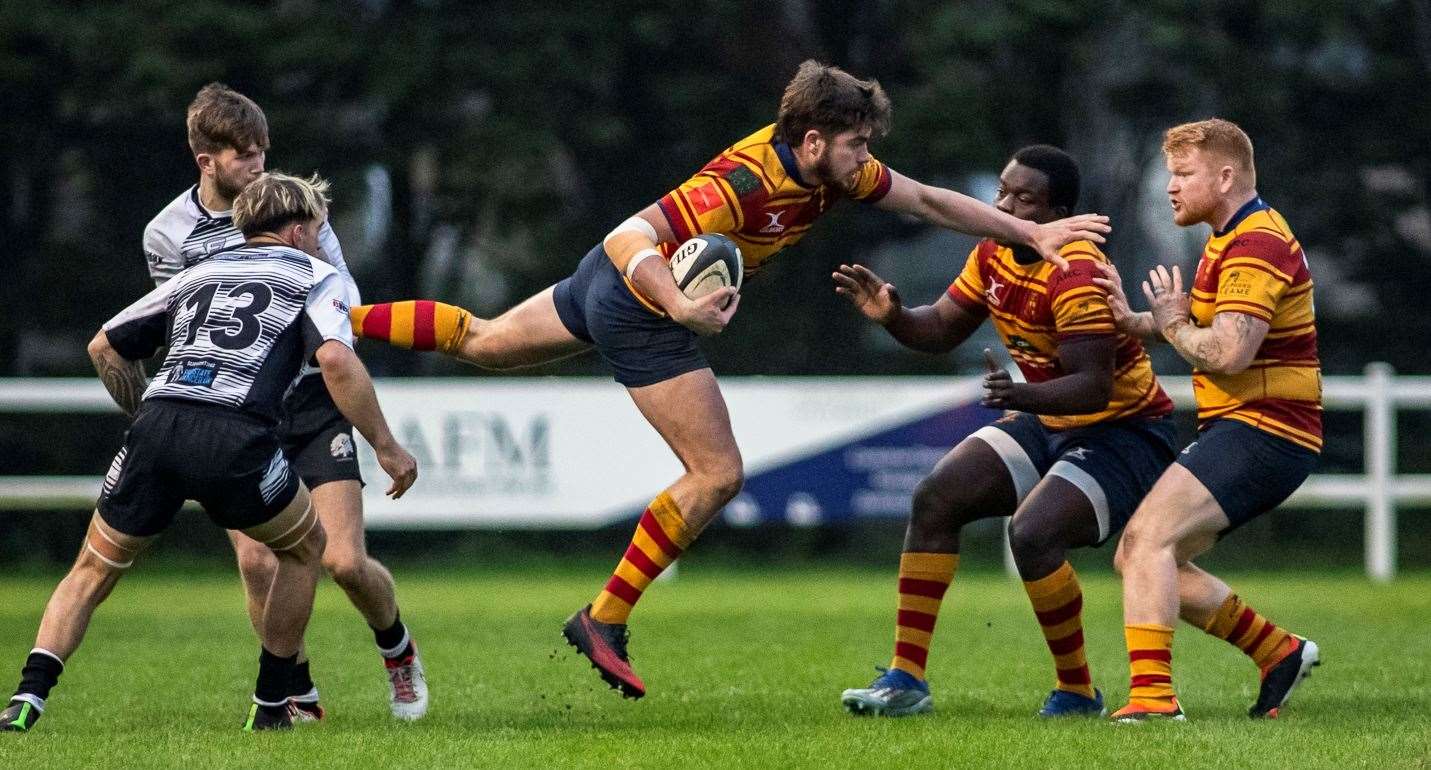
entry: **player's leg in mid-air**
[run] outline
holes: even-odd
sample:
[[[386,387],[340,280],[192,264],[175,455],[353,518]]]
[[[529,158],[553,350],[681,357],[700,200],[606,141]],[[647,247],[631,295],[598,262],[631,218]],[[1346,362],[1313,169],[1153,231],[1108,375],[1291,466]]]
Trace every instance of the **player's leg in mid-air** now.
[[[541,291],[493,319],[482,319],[457,306],[428,300],[413,300],[357,306],[351,310],[355,336],[385,341],[395,346],[425,351],[435,350],[483,368],[506,369],[525,367],[560,359],[588,349],[592,343],[578,338],[564,325],[555,302],[559,284]]]
[[[1129,703],[1111,717],[1120,721],[1183,717],[1172,683],[1171,652],[1174,620],[1179,617],[1238,647],[1255,662],[1261,674],[1258,698],[1249,711],[1251,717],[1275,717],[1300,682],[1320,660],[1316,643],[1280,628],[1244,603],[1226,584],[1190,563],[1212,547],[1220,536],[1278,505],[1302,483],[1315,465],[1316,453],[1234,420],[1217,420],[1200,432],[1198,440],[1179,455],[1137,509],[1119,546],[1115,564],[1123,577],[1125,628],[1131,671]]]
[[[960,532],[965,524],[984,518],[1010,515],[1037,479],[1039,471],[1031,464],[1026,475],[1015,475],[1002,457],[1000,447],[1017,442],[1006,430],[1013,423],[1035,417],[1019,414],[983,428],[954,447],[915,489],[898,574],[898,595],[894,649],[891,663],[868,687],[847,689],[841,695],[841,704],[853,714],[903,716],[931,710],[933,702],[926,679],[925,667],[942,599],[953,580],[959,562]]]
[[[1105,712],[1102,694],[1093,685],[1084,645],[1081,585],[1066,556],[1069,549],[1101,545],[1117,534],[1174,456],[1175,429],[1169,417],[1127,419],[1090,425],[1053,434],[1051,452],[1058,458],[1016,511],[1010,522],[1009,539],[1014,559],[1054,663],[1055,685],[1038,713],[1041,717],[1102,716]],[[1005,458],[1013,468],[1025,464],[1024,476],[1033,470],[1030,463],[1009,448]]]

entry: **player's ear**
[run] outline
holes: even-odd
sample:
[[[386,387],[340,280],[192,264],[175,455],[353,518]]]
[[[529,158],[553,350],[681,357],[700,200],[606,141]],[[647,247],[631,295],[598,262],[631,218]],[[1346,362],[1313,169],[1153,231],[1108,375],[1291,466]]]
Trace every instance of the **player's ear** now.
[[[819,154],[825,143],[825,138],[819,130],[813,128],[806,131],[802,139],[802,146],[812,154]]]
[[[206,174],[211,174],[215,173],[216,167],[216,161],[212,155],[208,153],[199,153],[195,155],[195,161],[201,173]]]

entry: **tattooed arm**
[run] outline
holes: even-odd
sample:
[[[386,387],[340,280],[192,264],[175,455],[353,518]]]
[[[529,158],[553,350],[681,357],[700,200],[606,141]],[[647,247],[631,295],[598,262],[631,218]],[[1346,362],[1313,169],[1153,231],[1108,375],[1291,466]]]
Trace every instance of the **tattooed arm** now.
[[[1186,320],[1175,322],[1163,328],[1162,333],[1172,347],[1186,360],[1203,372],[1222,374],[1237,374],[1247,369],[1254,359],[1269,328],[1268,322],[1244,313],[1225,311],[1216,314],[1209,328],[1198,328]]]
[[[147,382],[141,361],[124,359],[112,346],[105,331],[101,330],[88,345],[88,353],[103,384],[117,405],[128,415],[132,417],[139,407]]]

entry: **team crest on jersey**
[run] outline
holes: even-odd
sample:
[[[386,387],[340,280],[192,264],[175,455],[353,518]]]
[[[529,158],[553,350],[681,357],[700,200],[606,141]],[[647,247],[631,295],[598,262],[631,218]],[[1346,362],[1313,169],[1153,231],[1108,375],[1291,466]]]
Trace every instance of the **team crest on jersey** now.
[[[330,443],[330,453],[335,459],[342,460],[352,459],[355,451],[352,439],[347,433],[340,433],[335,435]]]
[[[723,176],[739,198],[762,189],[762,185],[757,175],[744,165],[739,165]]]

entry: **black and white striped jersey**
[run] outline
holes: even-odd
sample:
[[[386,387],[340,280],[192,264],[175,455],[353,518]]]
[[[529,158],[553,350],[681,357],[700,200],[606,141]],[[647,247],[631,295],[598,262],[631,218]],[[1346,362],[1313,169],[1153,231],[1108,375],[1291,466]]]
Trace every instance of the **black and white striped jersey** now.
[[[157,287],[181,272],[217,254],[243,247],[245,236],[233,225],[231,211],[211,212],[200,203],[197,185],[193,185],[163,208],[146,227],[143,236],[143,246],[151,277]],[[326,220],[319,231],[319,258],[333,266],[345,282],[345,301],[350,307],[361,304],[359,290],[347,267],[339,240]],[[317,367],[303,368],[300,376],[318,375]]]
[[[232,225],[232,212],[211,212],[200,203],[196,184],[173,200],[150,221],[144,230],[143,245],[151,277],[157,287],[186,268],[191,267],[216,254],[242,247],[245,242],[244,236]],[[361,304],[358,291],[345,262],[340,244],[330,225],[325,221],[319,232],[319,258],[333,266],[349,286],[349,293],[345,300],[350,305]]]
[[[126,359],[139,360],[152,356],[162,345],[170,348],[163,364],[144,394],[144,399],[176,399],[228,406],[276,423],[283,399],[302,366],[325,340],[336,340],[352,348],[353,342],[344,278],[329,264],[287,246],[263,245],[219,252],[180,272],[103,325],[111,346]]]

